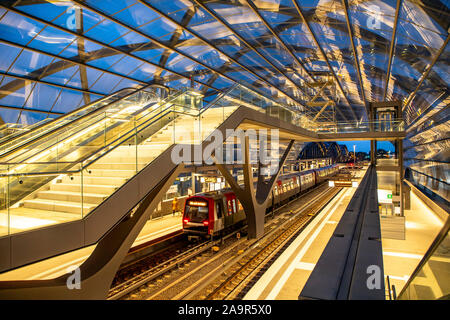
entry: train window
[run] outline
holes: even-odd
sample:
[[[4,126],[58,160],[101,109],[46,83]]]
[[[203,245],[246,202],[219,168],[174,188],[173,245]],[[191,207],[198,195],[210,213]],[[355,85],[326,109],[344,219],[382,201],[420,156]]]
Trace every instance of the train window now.
[[[228,210],[228,214],[229,216],[233,214],[231,200],[228,200],[227,203]]]
[[[203,222],[204,220],[208,220],[208,207],[206,206],[194,206],[186,205],[185,208],[185,212],[184,217],[188,219],[193,222]]]
[[[238,210],[241,211],[243,210],[243,207],[239,200],[237,200],[238,206]]]
[[[232,199],[233,207],[233,212],[236,213],[237,212],[236,199]]]

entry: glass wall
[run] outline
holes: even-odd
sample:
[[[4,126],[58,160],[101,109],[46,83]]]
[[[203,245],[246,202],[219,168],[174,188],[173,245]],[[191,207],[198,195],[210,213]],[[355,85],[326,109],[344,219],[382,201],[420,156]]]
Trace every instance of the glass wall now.
[[[448,300],[450,297],[450,239],[449,235],[450,219],[449,218],[443,228],[418,266],[398,297],[399,300],[434,300],[439,299]]]

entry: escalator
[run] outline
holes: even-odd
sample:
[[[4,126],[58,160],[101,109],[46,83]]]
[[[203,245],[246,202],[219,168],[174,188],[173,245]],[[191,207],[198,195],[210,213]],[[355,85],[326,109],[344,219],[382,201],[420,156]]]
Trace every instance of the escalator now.
[[[49,225],[82,219],[143,168],[175,142],[192,144],[201,142],[234,108],[214,108],[200,109],[198,93],[191,90],[176,92],[161,101],[156,101],[152,92],[145,88],[130,94],[120,93],[123,97],[96,110],[89,112],[89,116],[70,121],[68,117],[52,124],[51,128],[39,128],[23,137],[26,142],[19,146],[15,146],[5,153],[0,169],[2,196],[0,200],[0,235],[10,234]],[[76,114],[86,114],[86,109]]]
[[[33,130],[38,127],[52,120],[52,118],[45,118],[45,119],[30,125],[14,123],[5,123],[0,126],[0,145],[27,132]]]
[[[120,101],[139,102],[138,99],[145,95],[147,100],[151,97],[157,101],[159,86],[152,85],[146,87],[145,90],[140,89],[141,95],[136,95],[136,88],[125,88],[72,111],[55,119],[48,118],[21,130],[17,130],[13,134],[0,139],[0,159],[4,161],[16,152],[21,151],[24,147],[33,148],[33,143],[38,142],[43,137],[50,135],[65,126],[72,126],[77,125],[81,122],[102,112],[106,112],[111,105]]]

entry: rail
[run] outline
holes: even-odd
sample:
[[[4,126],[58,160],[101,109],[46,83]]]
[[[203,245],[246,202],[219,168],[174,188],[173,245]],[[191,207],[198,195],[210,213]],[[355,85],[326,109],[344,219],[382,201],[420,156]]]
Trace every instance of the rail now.
[[[403,119],[394,119],[390,120],[384,120],[366,121],[344,122],[328,123],[324,124],[318,123],[316,127],[310,129],[318,133],[350,133],[373,132],[399,132],[404,131],[404,123]]]
[[[169,90],[166,86],[151,84],[138,89],[134,88],[124,88],[108,96],[101,98],[50,121],[42,121],[36,125],[32,125],[31,130],[27,130],[15,136],[11,139],[1,140],[0,147],[0,157],[5,157],[16,152],[45,137],[54,133],[61,128],[83,120],[101,111],[110,107],[120,101],[124,101],[128,98],[152,88],[165,89],[168,96]],[[26,135],[35,135],[27,138]]]

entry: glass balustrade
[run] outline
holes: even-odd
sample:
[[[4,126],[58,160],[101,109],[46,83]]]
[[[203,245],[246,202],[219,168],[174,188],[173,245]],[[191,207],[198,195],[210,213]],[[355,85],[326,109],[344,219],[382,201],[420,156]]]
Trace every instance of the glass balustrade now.
[[[191,94],[187,91],[178,93],[158,103],[150,102],[145,90],[111,104],[106,110],[89,117],[80,125],[67,125],[59,129],[57,133],[43,138],[35,145],[31,145],[1,164],[1,181],[0,224],[2,233],[17,232],[40,226],[79,219],[89,212],[170,145],[175,143],[173,134],[159,136],[159,143],[150,143],[149,138],[159,131],[167,130],[170,123],[183,116],[187,116],[191,119],[198,114],[198,109],[193,109],[184,105],[180,105],[181,101],[192,101],[179,98]]]
[[[12,135],[0,139],[0,157],[4,157],[8,154],[48,133],[53,132],[58,129],[75,121],[79,120],[97,110],[101,109],[109,104],[135,92],[137,89],[125,88],[113,94],[100,99],[73,111],[56,119],[47,118],[31,126],[26,127]]]
[[[0,126],[0,145],[7,141],[12,139],[27,132],[52,120],[54,120],[51,118],[47,118],[40,121],[30,125],[14,123],[6,123]]]
[[[331,123],[327,124],[317,123],[313,126],[307,129],[311,130],[317,133],[351,133],[374,132],[399,132],[404,131],[404,121],[400,119],[394,119],[392,120],[363,121],[347,122],[343,122]]]
[[[429,249],[398,296],[398,300],[448,300],[450,296],[450,255],[449,251],[450,241],[449,233],[450,225],[450,219],[448,219],[439,234],[436,237]]]

